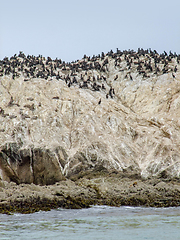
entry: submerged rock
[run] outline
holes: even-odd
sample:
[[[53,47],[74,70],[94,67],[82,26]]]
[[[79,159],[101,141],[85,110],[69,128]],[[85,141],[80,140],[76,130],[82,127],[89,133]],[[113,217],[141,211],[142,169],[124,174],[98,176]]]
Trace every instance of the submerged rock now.
[[[102,57],[86,58],[70,64],[40,57],[32,57],[18,56],[10,60],[4,60],[0,62],[1,71],[0,82],[0,176],[2,180],[20,183],[31,183],[43,185],[52,184],[61,180],[91,171],[105,170],[109,172],[125,172],[129,174],[136,174],[146,179],[154,176],[164,178],[179,178],[180,170],[180,91],[179,56],[163,56],[146,52],[144,54],[132,52],[119,52],[115,54],[106,54]],[[17,74],[14,76],[9,69],[12,63]]]

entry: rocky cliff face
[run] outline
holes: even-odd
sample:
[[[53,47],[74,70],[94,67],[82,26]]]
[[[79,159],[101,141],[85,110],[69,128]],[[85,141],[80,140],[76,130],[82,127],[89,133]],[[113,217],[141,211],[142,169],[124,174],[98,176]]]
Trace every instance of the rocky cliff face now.
[[[25,56],[21,53],[9,59],[5,58],[0,63],[0,176],[2,180],[11,181],[18,183],[52,184],[66,177],[70,177],[86,171],[99,171],[103,169],[111,172],[116,171],[139,174],[144,178],[155,176],[172,178],[180,176],[180,74],[179,55],[173,54],[168,55],[150,51],[138,50],[138,52],[128,51],[122,52],[118,50],[116,54],[112,52],[91,58],[87,57],[72,63],[65,63],[60,60],[46,59],[42,57]]]

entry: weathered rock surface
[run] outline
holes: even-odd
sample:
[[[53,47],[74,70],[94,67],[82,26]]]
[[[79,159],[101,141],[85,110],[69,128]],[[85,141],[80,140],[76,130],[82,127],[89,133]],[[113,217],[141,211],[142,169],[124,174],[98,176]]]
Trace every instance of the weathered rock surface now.
[[[86,174],[86,176],[75,181],[68,179],[57,182],[53,185],[43,186],[39,186],[32,183],[30,184],[17,184],[12,182],[0,181],[0,213],[12,214],[13,212],[28,213],[32,213],[41,210],[49,210],[55,208],[84,208],[91,207],[91,205],[98,205],[121,206],[125,205],[134,206],[157,207],[174,207],[180,205],[180,182],[176,181],[170,181],[153,178],[149,180],[144,180],[128,177],[122,174],[116,173],[109,174],[102,172],[101,173],[95,172],[94,176]]]
[[[135,173],[144,178],[155,176],[161,176],[165,178],[179,178],[180,172],[180,66],[174,57],[168,61],[169,70],[165,73],[161,73],[164,63],[159,63],[160,72],[156,73],[149,71],[145,77],[138,73],[135,58],[128,55],[129,59],[133,59],[130,69],[127,63],[126,54],[122,54],[119,66],[115,64],[116,58],[105,54],[105,59],[109,59],[105,70],[101,71],[93,68],[87,70],[79,69],[75,72],[77,83],[68,86],[64,79],[72,70],[59,69],[60,78],[52,77],[47,79],[36,77],[25,79],[23,71],[14,78],[11,73],[0,77],[0,178],[5,181],[13,181],[17,183],[52,184],[65,178],[77,175],[81,172],[105,169],[110,172],[122,172]],[[85,78],[90,77],[90,83],[92,87],[94,75],[97,84],[105,87],[94,91],[87,87],[78,87],[82,73]],[[138,58],[144,63],[153,58],[147,54]],[[76,62],[80,64],[84,61],[94,63],[90,58]],[[98,58],[99,65],[103,65],[104,59]],[[112,98],[106,93],[114,89]],[[24,62],[24,58],[18,57],[19,61]],[[96,77],[103,75],[106,79]],[[150,60],[153,66],[154,62]]]

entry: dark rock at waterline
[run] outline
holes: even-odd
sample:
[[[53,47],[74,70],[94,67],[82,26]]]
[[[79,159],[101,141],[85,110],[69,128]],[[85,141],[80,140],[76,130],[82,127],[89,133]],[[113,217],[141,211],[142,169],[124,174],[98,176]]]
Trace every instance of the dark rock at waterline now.
[[[60,181],[53,185],[44,186],[40,186],[33,184],[20,184],[18,185],[12,182],[11,183],[0,181],[0,213],[12,214],[13,212],[28,213],[36,212],[41,210],[48,211],[55,208],[75,208],[75,209],[91,207],[91,205],[127,206],[161,207],[171,207],[180,206],[180,183],[177,179],[171,180],[166,180],[162,181],[161,179],[153,178],[149,180],[142,180],[138,178],[131,178],[119,173],[108,173],[103,171],[101,172],[92,172],[83,177],[79,177],[78,179],[68,180],[68,179]]]

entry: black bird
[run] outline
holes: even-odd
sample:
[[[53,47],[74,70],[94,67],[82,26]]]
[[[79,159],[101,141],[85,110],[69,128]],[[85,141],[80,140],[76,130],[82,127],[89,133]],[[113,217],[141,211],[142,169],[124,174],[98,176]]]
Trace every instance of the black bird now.
[[[100,97],[98,104],[100,105],[101,103],[101,99]]]
[[[102,89],[106,90],[104,89],[106,89],[103,83],[102,85]]]
[[[118,75],[115,75],[117,76],[113,79],[116,80],[118,79]]]
[[[109,94],[111,98],[113,98],[112,91],[113,91],[112,86],[109,91]]]

